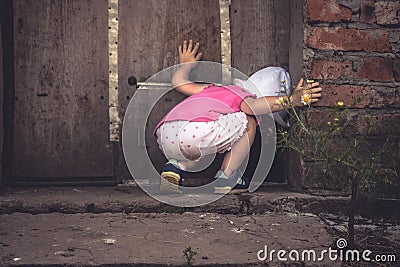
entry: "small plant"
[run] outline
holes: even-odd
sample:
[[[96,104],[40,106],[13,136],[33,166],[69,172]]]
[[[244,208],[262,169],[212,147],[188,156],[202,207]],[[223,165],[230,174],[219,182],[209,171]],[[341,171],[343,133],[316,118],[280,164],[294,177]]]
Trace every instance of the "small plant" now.
[[[197,254],[197,252],[193,251],[191,247],[192,246],[187,246],[183,251],[183,255],[186,261],[186,265],[191,267],[194,262],[194,256],[198,255]]]
[[[300,111],[294,107],[290,101],[279,99],[276,104],[283,105],[291,118],[292,126],[290,130],[283,129],[278,130],[279,140],[278,146],[294,151],[300,154],[305,162],[311,163],[318,176],[317,183],[329,184],[333,190],[351,188],[351,201],[348,209],[349,217],[348,233],[349,237],[349,246],[354,246],[354,217],[357,200],[360,194],[367,196],[375,192],[378,184],[388,184],[388,181],[395,183],[396,178],[388,179],[387,175],[379,177],[379,173],[388,163],[394,177],[398,177],[396,162],[397,154],[395,137],[399,135],[398,127],[392,124],[393,133],[386,133],[385,136],[380,135],[381,145],[371,145],[371,134],[376,130],[376,126],[371,123],[370,115],[362,116],[350,109],[363,99],[358,98],[347,105],[342,101],[337,102],[336,106],[319,113],[311,107],[308,94],[302,96],[302,102],[305,108]],[[281,93],[285,94],[287,90],[285,81],[282,81],[282,88]],[[308,83],[315,82],[308,79]],[[364,122],[360,127],[360,121]]]

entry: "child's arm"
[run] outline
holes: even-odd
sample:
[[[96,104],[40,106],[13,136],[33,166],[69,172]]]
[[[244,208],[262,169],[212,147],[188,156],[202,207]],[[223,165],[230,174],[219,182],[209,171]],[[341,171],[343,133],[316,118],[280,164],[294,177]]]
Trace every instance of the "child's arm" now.
[[[322,89],[319,85],[319,83],[314,83],[303,86],[303,79],[300,80],[297,86],[294,90],[292,96],[283,96],[279,102],[280,97],[274,96],[269,96],[261,97],[256,99],[249,97],[245,98],[241,105],[241,110],[249,115],[257,115],[284,110],[287,103],[291,103],[295,106],[303,106],[302,100],[302,96],[307,95],[310,99],[310,104],[318,101],[321,96]]]
[[[198,53],[196,56],[199,46],[198,42],[193,48],[193,41],[191,40],[189,41],[189,45],[187,45],[187,41],[185,39],[183,46],[179,46],[179,61],[181,65],[178,70],[174,74],[172,80],[172,84],[176,90],[186,95],[192,95],[199,92],[203,90],[207,85],[201,84],[196,84],[189,80],[189,75],[191,70],[195,68],[203,53]]]

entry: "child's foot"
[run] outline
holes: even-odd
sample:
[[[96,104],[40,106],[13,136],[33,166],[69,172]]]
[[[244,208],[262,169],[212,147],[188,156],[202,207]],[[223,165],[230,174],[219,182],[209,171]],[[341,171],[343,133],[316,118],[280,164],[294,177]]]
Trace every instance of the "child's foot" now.
[[[219,179],[218,179],[215,186],[214,187],[214,193],[217,194],[232,194],[236,193],[247,192],[249,187],[250,183],[249,179],[241,175],[240,171],[236,170],[230,177],[227,177],[223,174],[215,178],[221,178]]]
[[[183,180],[183,172],[178,166],[170,162],[166,163],[161,171],[161,175],[160,192],[165,193],[183,193],[178,188],[181,184]]]

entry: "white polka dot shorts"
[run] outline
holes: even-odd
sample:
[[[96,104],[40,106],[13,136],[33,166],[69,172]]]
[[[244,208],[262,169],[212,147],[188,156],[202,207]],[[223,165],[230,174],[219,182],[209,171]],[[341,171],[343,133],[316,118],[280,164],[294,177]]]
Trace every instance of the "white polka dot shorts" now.
[[[245,133],[247,126],[247,118],[245,112],[237,112],[229,114],[221,114],[217,121],[203,122],[173,121],[164,123],[156,130],[157,140],[160,148],[168,159],[175,159],[179,161],[197,161],[205,156],[216,153],[223,153],[230,150],[237,140]]]

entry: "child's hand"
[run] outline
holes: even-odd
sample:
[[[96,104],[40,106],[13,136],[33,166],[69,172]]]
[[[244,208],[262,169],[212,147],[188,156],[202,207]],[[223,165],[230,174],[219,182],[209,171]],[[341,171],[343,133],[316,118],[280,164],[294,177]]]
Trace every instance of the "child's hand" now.
[[[298,106],[309,105],[318,102],[318,101],[321,96],[322,89],[317,82],[308,83],[307,85],[303,86],[303,79],[302,77],[293,92],[291,96],[291,100],[294,106]]]
[[[194,64],[190,64],[192,69],[196,66],[202,55],[202,53],[195,54],[197,53],[199,47],[199,43],[197,43],[193,48],[193,42],[194,41],[190,40],[188,46],[186,39],[183,43],[183,47],[179,45],[179,62],[182,63],[192,63]]]
[[[199,46],[198,42],[193,48],[193,42],[194,41],[190,40],[188,45],[186,39],[183,43],[183,46],[179,46],[179,61],[182,65],[177,69],[172,78],[172,84],[177,91],[189,96],[199,92],[203,90],[207,85],[195,83],[189,80],[189,75],[192,69],[195,68],[203,53],[197,53]]]

